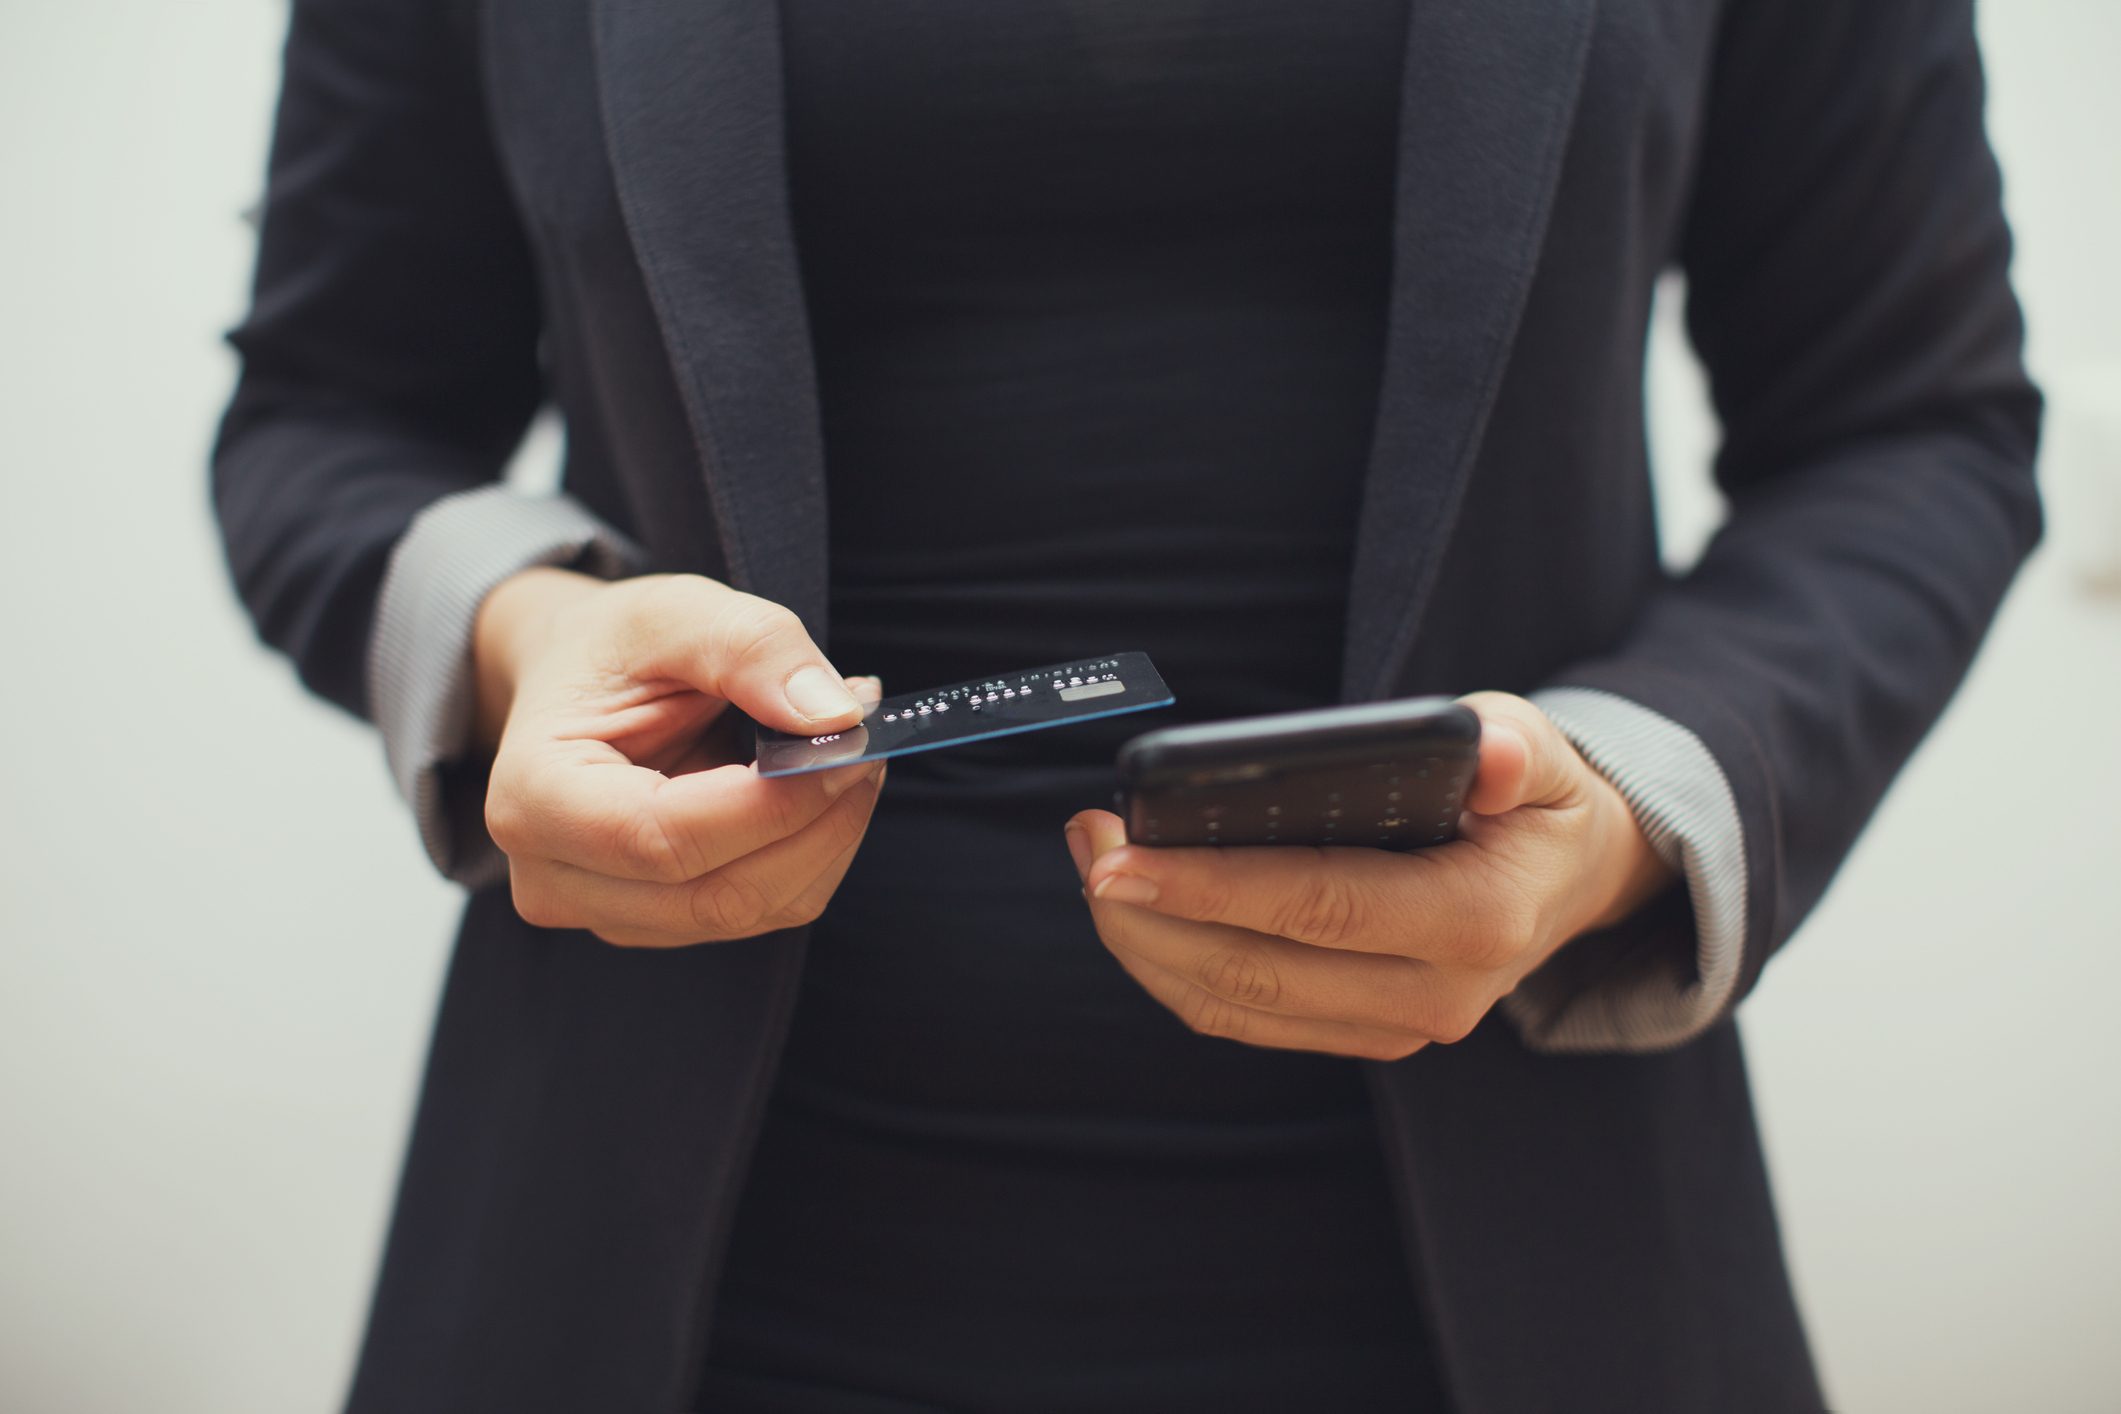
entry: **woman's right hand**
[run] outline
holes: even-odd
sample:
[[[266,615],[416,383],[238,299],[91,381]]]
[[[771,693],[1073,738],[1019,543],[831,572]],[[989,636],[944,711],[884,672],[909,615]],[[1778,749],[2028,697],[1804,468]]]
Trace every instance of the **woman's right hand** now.
[[[490,835],[508,857],[514,904],[525,920],[543,927],[581,928],[619,946],[662,948],[746,937],[811,922],[824,910],[864,835],[885,770],[882,761],[769,780],[735,759],[736,706],[764,725],[808,735],[852,727],[881,690],[874,678],[841,678],[790,610],[698,575],[658,575],[611,582],[564,570],[538,567],[513,576],[486,596],[475,629],[478,737],[495,754],[484,814]]]

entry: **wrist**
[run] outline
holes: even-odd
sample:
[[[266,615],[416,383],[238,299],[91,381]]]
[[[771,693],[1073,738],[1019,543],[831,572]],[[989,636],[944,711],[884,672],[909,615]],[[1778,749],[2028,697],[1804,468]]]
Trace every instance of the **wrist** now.
[[[486,594],[475,616],[473,630],[473,661],[475,684],[475,739],[481,750],[490,752],[497,746],[524,669],[549,639],[555,615],[567,605],[606,586],[607,582],[591,575],[552,566],[536,566],[508,576]]]
[[[1653,849],[1624,797],[1609,781],[1593,773],[1601,810],[1606,820],[1599,833],[1604,845],[1597,875],[1596,905],[1580,932],[1599,932],[1619,924],[1677,880],[1677,874]]]

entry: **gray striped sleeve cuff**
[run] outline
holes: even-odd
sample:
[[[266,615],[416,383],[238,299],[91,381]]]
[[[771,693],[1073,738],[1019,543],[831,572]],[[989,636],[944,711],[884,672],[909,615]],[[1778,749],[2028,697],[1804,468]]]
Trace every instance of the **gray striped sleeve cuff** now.
[[[1543,970],[1527,978],[1501,1005],[1534,1049],[1553,1052],[1646,1052],[1672,1048],[1699,1035],[1722,1014],[1736,994],[1745,938],[1747,875],[1743,829],[1732,788],[1718,763],[1696,735],[1671,720],[1622,696],[1590,688],[1553,688],[1530,697],[1628,802],[1654,851],[1685,878],[1699,936],[1692,959],[1656,952],[1631,960],[1630,970],[1602,977],[1586,989],[1562,971]]]
[[[487,593],[508,576],[532,566],[566,564],[610,579],[628,573],[646,557],[632,542],[566,495],[527,496],[497,483],[442,497],[419,513],[394,547],[382,585],[367,664],[371,714],[381,733],[387,764],[400,794],[413,808],[424,847],[441,874],[473,888],[505,878],[506,862],[484,829],[482,793],[448,790],[450,771],[471,752],[475,698],[472,652],[473,621]]]

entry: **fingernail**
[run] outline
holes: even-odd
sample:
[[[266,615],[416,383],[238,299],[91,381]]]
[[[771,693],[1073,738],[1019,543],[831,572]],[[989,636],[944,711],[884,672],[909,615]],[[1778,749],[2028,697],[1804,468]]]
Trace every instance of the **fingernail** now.
[[[1090,843],[1083,827],[1071,821],[1064,828],[1065,839],[1079,877],[1087,873],[1092,861]]]
[[[1159,888],[1153,881],[1141,876],[1129,874],[1112,874],[1103,879],[1093,890],[1093,896],[1105,900],[1145,905],[1154,903],[1159,895]]]
[[[813,665],[804,668],[792,675],[786,684],[785,693],[790,704],[798,714],[813,722],[840,717],[860,711],[861,705],[838,677],[819,666]]]

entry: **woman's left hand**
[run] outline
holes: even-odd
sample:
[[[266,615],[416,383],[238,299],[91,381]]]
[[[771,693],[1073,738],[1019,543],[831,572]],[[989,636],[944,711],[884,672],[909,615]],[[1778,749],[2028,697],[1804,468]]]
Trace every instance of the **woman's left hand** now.
[[[1457,842],[1406,853],[1349,846],[1147,847],[1127,844],[1120,817],[1103,810],[1082,811],[1068,821],[1066,835],[1099,936],[1129,974],[1194,1031],[1263,1046],[1390,1060],[1466,1036],[1499,1000],[1571,938],[1616,923],[1672,881],[1672,873],[1651,850],[1625,801],[1534,705],[1514,695],[1478,692],[1461,700],[1483,719],[1478,769]]]

